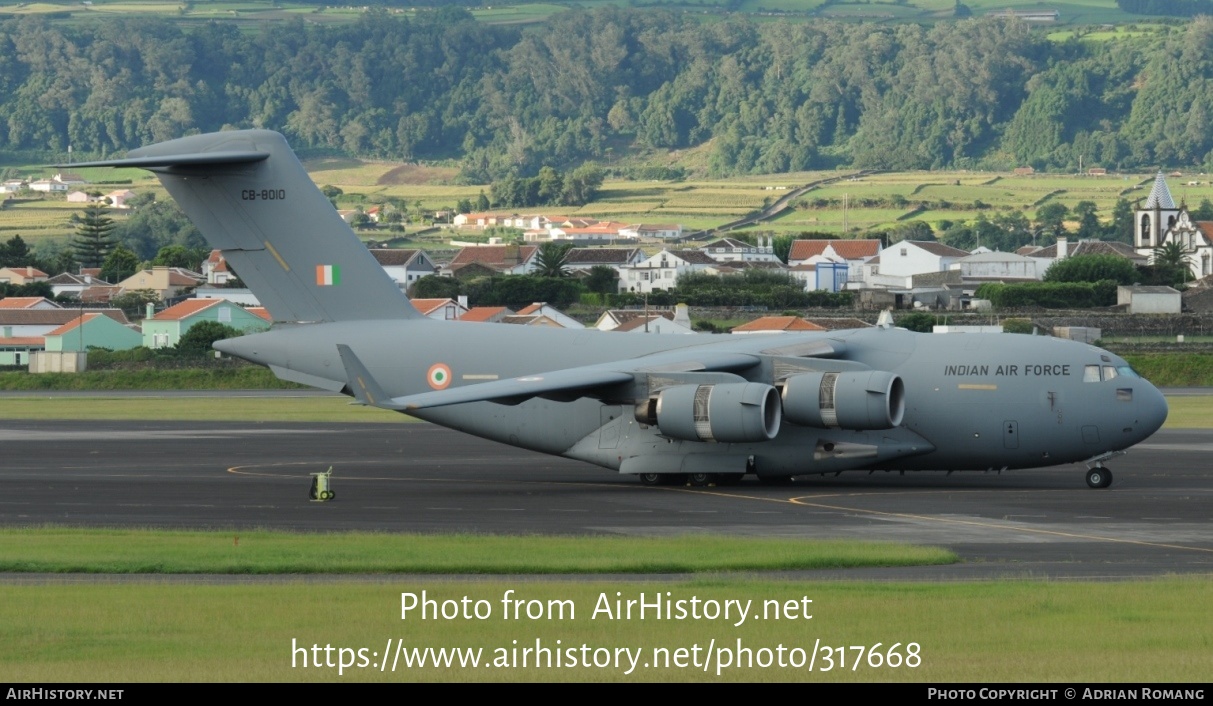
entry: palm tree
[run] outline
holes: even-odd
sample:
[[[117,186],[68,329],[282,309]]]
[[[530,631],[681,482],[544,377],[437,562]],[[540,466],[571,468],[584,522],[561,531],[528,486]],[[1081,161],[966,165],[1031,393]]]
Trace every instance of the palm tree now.
[[[540,245],[535,257],[536,269],[535,274],[544,277],[564,278],[570,275],[566,267],[567,257],[572,248],[572,243],[547,242]]]
[[[1182,244],[1177,241],[1170,241],[1160,245],[1153,250],[1153,264],[1158,267],[1178,270],[1182,270],[1182,281],[1186,283],[1191,271],[1192,260],[1191,253],[1184,248]]]

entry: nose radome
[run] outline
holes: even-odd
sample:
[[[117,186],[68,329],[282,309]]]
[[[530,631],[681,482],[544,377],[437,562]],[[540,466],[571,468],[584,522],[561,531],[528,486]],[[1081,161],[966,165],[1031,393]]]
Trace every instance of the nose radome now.
[[[1161,428],[1167,418],[1169,409],[1166,399],[1160,390],[1150,383],[1143,381],[1143,386],[1138,397],[1138,416],[1139,428],[1143,435],[1143,440]]]

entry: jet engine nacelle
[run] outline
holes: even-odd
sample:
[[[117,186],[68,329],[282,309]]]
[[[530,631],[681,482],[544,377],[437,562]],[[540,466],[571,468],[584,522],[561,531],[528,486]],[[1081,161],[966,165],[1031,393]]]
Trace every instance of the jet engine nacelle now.
[[[901,425],[905,410],[904,384],[898,375],[884,371],[853,371],[836,373],[813,372],[794,375],[784,381],[782,389],[782,406],[784,416],[791,422],[802,426],[856,430],[875,430],[892,428]]]
[[[773,386],[760,383],[718,383],[716,384],[680,385],[664,389],[657,396],[653,405],[647,405],[646,417],[650,412],[653,418],[640,421],[655,422],[663,435],[683,440],[731,443],[763,442],[773,439],[778,433],[782,415],[778,392]]]

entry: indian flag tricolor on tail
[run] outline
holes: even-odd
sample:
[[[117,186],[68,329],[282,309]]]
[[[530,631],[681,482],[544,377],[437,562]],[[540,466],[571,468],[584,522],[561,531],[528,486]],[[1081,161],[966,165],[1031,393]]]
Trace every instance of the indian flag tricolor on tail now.
[[[317,265],[316,270],[316,284],[319,286],[326,286],[339,285],[341,282],[340,266],[332,265]]]

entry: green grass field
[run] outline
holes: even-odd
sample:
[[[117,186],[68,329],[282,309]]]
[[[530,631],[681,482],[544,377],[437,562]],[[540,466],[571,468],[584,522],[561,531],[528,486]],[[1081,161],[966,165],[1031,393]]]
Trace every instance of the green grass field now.
[[[618,536],[582,537],[394,534],[357,532],[325,533],[296,533],[261,531],[164,531],[129,529],[84,529],[66,528],[0,528],[0,572],[143,574],[353,574],[382,573],[443,574],[589,574],[729,572],[949,564],[958,560],[952,551],[884,542],[821,541],[703,536],[633,538]]]
[[[713,577],[688,581],[427,581],[403,576],[383,583],[286,583],[218,585],[162,584],[0,585],[0,679],[30,683],[97,682],[459,681],[896,682],[994,684],[1013,682],[1082,684],[1206,682],[1213,664],[1213,586],[1206,577],[1106,583],[1014,582],[939,585],[745,580]],[[683,619],[619,618],[612,601],[637,599],[680,601],[690,617]],[[461,648],[496,666],[418,666],[413,648]],[[550,661],[536,668],[534,651],[522,666],[523,648],[547,647]],[[743,622],[738,609],[705,616],[731,599],[749,607]],[[557,667],[551,652],[558,647],[575,650]],[[315,667],[313,645],[323,665],[327,645],[331,667]],[[434,601],[426,618],[420,615],[421,600]]]
[[[222,397],[190,398],[174,397],[152,398],[75,398],[30,396],[4,399],[0,406],[0,419],[48,420],[55,419],[217,421],[394,423],[411,422],[413,418],[389,411],[353,404],[345,397],[242,398],[237,400]]]

